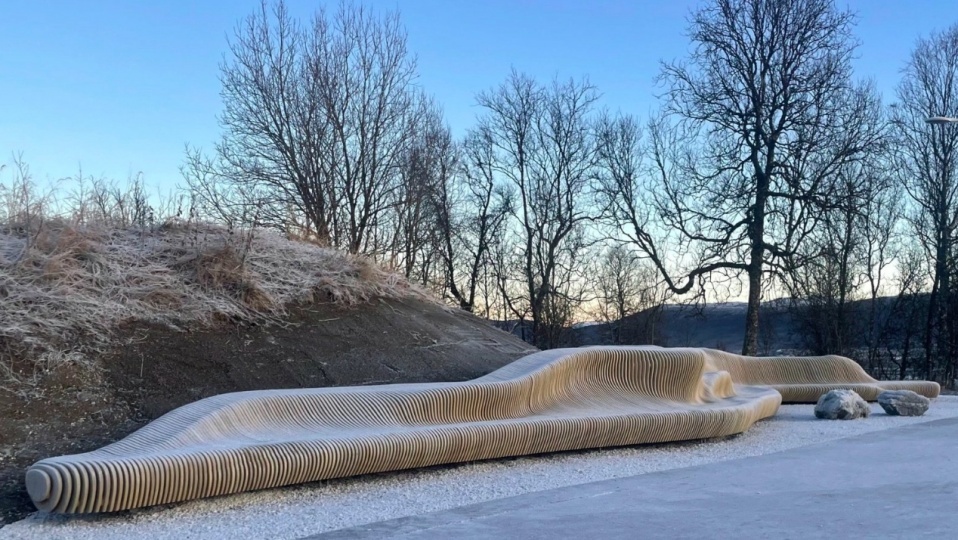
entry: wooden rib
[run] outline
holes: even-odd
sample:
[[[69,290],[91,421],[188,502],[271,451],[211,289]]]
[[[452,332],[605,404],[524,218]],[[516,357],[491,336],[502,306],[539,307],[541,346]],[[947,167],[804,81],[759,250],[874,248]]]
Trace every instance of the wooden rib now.
[[[174,410],[124,439],[92,452],[43,460],[29,468],[26,479],[29,494],[40,510],[67,513],[106,512],[347,476],[457,462],[567,450],[715,437],[743,432],[756,421],[775,414],[784,395],[788,401],[813,401],[831,387],[852,388],[872,400],[881,388],[910,388],[929,396],[938,392],[935,383],[878,383],[840,357],[798,358],[747,358],[711,350],[646,347],[599,347],[547,351],[530,355],[481,378],[465,382],[242,392],[214,396]]]

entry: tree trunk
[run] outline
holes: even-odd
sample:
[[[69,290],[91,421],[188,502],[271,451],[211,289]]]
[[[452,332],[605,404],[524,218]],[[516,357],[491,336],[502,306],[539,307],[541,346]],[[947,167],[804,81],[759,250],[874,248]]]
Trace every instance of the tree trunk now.
[[[743,345],[742,354],[753,356],[757,354],[758,346],[759,320],[759,313],[761,298],[761,277],[762,273],[761,258],[759,254],[759,264],[755,266],[754,261],[748,272],[749,291],[748,296],[748,304],[746,316],[746,320],[745,337]],[[756,249],[753,248],[753,260],[755,255]]]
[[[900,380],[904,380],[907,374],[908,361],[910,354],[911,334],[910,330],[906,330],[906,334],[900,361],[898,379]]]
[[[763,265],[765,253],[764,234],[765,217],[769,186],[769,180],[765,170],[756,170],[758,182],[755,201],[752,208],[754,218],[749,227],[748,233],[750,244],[750,258],[747,272],[749,286],[745,333],[742,354],[752,356],[756,355],[758,350],[759,323],[759,314],[761,299]],[[771,151],[768,158],[771,160]]]
[[[937,318],[939,281],[940,277],[936,275],[933,282],[932,289],[929,295],[929,300],[926,320],[924,340],[924,355],[925,357],[924,376],[926,380],[931,380],[932,366],[932,359],[934,332],[934,328]]]

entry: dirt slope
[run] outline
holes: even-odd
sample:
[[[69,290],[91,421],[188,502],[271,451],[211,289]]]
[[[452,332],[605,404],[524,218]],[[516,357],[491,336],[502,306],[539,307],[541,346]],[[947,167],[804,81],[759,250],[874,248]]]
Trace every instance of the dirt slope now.
[[[117,347],[100,359],[100,373],[64,367],[43,377],[38,393],[27,397],[0,392],[0,510],[0,524],[13,521],[34,510],[22,486],[23,469],[38,459],[54,455],[86,451],[116,440],[173,408],[201,398],[225,392],[260,389],[464,380],[480,376],[532,351],[528,345],[470,315],[418,299],[378,300],[352,307],[317,304],[290,309],[286,326],[222,323],[213,328],[181,331],[138,323],[119,328]]]

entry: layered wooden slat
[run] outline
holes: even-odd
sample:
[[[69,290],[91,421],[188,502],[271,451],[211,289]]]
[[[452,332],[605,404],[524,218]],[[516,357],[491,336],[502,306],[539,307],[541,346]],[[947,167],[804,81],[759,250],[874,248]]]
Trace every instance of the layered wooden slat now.
[[[727,371],[737,384],[754,385],[771,387],[783,395],[783,403],[815,403],[821,395],[835,389],[852,389],[867,401],[875,401],[881,392],[887,390],[910,390],[929,398],[938,397],[941,385],[930,381],[878,381],[868,375],[858,363],[846,357],[831,355],[812,357],[747,357],[714,350],[704,349],[712,369]]]
[[[27,471],[25,485],[39,510],[66,513],[106,512],[340,477],[442,464],[556,451],[717,437],[743,432],[758,420],[775,414],[784,395],[806,401],[821,388],[858,386],[869,392],[886,383],[864,380],[842,357],[772,359],[743,357],[702,349],[665,349],[654,347],[597,347],[546,351],[528,356],[483,377],[465,382],[240,392],[215,396],[175,409],[124,439],[92,452],[41,460]],[[937,384],[925,383],[923,394],[937,394]]]

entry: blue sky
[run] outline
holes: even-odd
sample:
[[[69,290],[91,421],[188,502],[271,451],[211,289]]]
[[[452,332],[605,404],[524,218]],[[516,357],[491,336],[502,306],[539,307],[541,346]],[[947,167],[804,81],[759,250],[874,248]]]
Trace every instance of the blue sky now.
[[[166,189],[180,182],[178,169],[186,142],[208,148],[218,135],[216,116],[220,109],[218,67],[235,23],[256,8],[259,0],[88,0],[84,1],[3,0],[0,9],[0,163],[8,162],[13,152],[22,152],[39,181],[74,175],[81,166],[85,174],[120,179],[141,171],[148,184]],[[455,133],[462,134],[476,116],[475,93],[498,84],[513,67],[542,79],[587,75],[603,94],[602,105],[644,116],[656,107],[654,78],[660,61],[683,57],[690,46],[685,36],[686,16],[698,0],[368,0],[364,3],[380,10],[399,10],[419,61],[420,83],[444,105],[446,116]],[[892,99],[900,70],[917,37],[958,22],[958,4],[953,0],[852,0],[838,3],[858,12],[857,36],[861,42],[855,66],[857,77],[874,79],[888,101]],[[324,2],[334,9],[337,2],[288,0],[292,13],[306,18]]]

